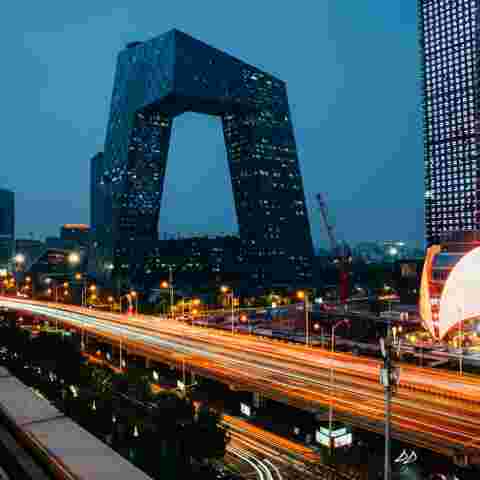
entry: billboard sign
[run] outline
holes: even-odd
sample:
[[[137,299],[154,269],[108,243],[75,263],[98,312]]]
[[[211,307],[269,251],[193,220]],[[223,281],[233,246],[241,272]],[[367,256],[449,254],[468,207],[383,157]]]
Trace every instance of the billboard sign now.
[[[240,403],[240,409],[242,414],[249,417],[251,416],[251,408],[248,404],[242,403]]]
[[[329,447],[330,447],[330,437],[322,432],[322,427],[320,430],[316,430],[315,436],[316,442],[324,446]]]
[[[351,445],[352,443],[352,435],[353,434],[350,433],[334,438],[334,448],[337,448]]]

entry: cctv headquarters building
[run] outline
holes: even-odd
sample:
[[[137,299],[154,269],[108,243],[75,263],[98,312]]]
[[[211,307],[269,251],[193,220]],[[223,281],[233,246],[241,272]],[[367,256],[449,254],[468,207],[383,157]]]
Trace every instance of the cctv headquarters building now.
[[[261,285],[307,285],[311,283],[313,250],[311,235],[285,83],[268,74],[177,30],[173,30],[148,41],[131,43],[119,54],[116,71],[104,152],[94,157],[91,170],[92,226],[94,232],[95,270],[104,276],[115,275],[139,279],[162,274],[169,266],[178,267],[167,263],[168,255],[158,238],[158,228],[161,217],[160,209],[173,119],[186,111],[218,116],[222,122],[230,176],[239,228],[237,241],[227,242],[235,251],[229,258],[229,269],[237,270],[245,281]]]

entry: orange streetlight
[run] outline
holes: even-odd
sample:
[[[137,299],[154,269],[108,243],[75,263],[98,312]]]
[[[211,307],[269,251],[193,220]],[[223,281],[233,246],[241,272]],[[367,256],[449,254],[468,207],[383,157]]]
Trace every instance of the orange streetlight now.
[[[169,273],[170,281],[168,282],[165,280],[160,283],[160,287],[165,289],[169,289],[170,295],[170,310],[172,314],[172,318],[176,318],[174,316],[174,295],[173,276],[172,269],[173,268],[169,267]]]
[[[231,313],[232,331],[232,335],[234,332],[234,309],[235,301],[233,288],[229,288],[228,286],[224,285],[220,287],[220,289],[222,293],[231,297]]]
[[[135,298],[135,314],[138,315],[138,294],[137,292],[132,290],[130,293],[131,296],[134,300]]]
[[[305,315],[305,342],[306,346],[309,346],[309,328],[308,307],[308,295],[305,291],[301,290],[297,292],[297,298],[302,300],[304,301]]]
[[[77,265],[79,262],[80,264],[81,257],[80,259],[80,254],[76,252],[71,252],[68,256],[68,263],[71,265]]]

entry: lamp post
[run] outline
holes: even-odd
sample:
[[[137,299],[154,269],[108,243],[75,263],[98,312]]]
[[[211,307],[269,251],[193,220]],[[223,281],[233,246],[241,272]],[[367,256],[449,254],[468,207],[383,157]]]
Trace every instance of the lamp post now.
[[[80,254],[76,252],[70,252],[70,253],[67,258],[68,263],[72,266],[78,265],[80,263],[81,259]]]
[[[386,338],[381,338],[380,341],[381,352],[384,360],[384,364],[380,372],[380,380],[384,388],[385,410],[385,451],[384,474],[384,480],[391,480],[391,452],[390,441],[391,419],[391,402],[392,396],[399,381],[399,370],[393,366],[391,351],[392,347],[392,337],[390,327],[390,322],[387,323],[387,333]]]
[[[108,301],[110,305],[111,312],[113,313],[114,302],[114,298],[113,296],[109,296],[108,299]]]
[[[332,445],[332,440],[333,416],[333,399],[334,377],[333,358],[333,354],[335,351],[335,329],[343,324],[350,325],[350,320],[344,319],[338,321],[332,326],[331,335],[331,353],[332,355],[330,359],[330,375],[329,382],[330,386],[329,405],[329,434],[330,438],[329,447],[331,453]]]
[[[135,301],[135,315],[138,316],[138,293],[136,291],[132,291],[130,292],[131,298],[133,298]]]
[[[305,343],[307,347],[310,345],[309,332],[309,318],[308,314],[309,306],[308,297],[308,293],[307,293],[303,291],[298,291],[297,293],[297,297],[302,300],[304,300],[305,316]]]
[[[97,298],[96,296],[96,292],[97,288],[95,284],[91,284],[88,289],[90,292],[90,298],[91,300],[95,300]],[[87,290],[85,293],[85,301],[86,305],[88,303],[87,298]]]
[[[26,261],[26,257],[25,255],[21,253],[17,253],[13,258],[13,260],[15,264],[15,270],[16,272],[20,271],[23,266],[24,266]]]
[[[165,289],[169,288],[170,298],[170,310],[172,317],[172,319],[175,319],[174,308],[174,294],[173,275],[173,271],[172,266],[169,266],[169,278],[168,282],[164,280],[164,281],[161,282],[160,287]]]
[[[233,288],[230,288],[226,286],[222,286],[220,291],[226,295],[231,297],[231,333],[234,334],[234,293]]]

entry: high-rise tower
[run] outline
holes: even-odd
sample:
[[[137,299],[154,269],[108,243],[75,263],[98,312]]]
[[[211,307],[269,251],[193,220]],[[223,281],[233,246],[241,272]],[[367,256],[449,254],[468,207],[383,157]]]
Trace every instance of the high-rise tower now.
[[[15,222],[15,211],[14,192],[8,190],[0,189],[0,269],[4,269],[11,263],[14,252],[14,244],[15,234],[14,230]]]
[[[480,230],[478,147],[480,128],[478,113],[479,88],[478,81],[478,14],[479,0],[419,0],[420,43],[422,58],[424,125],[425,193],[426,240],[428,245],[439,243],[453,232]]]
[[[145,253],[158,238],[158,222],[172,126],[175,117],[188,111],[220,116],[222,123],[242,247],[238,260],[249,266],[252,281],[262,284],[280,281],[308,284],[311,280],[312,242],[285,83],[277,78],[205,44],[177,30],[173,30],[146,42],[133,42],[119,54],[107,131],[101,178],[105,216],[101,229],[92,221],[96,234],[96,250],[101,259],[97,264],[131,277],[134,271],[141,277]]]

